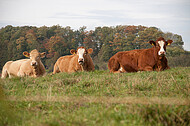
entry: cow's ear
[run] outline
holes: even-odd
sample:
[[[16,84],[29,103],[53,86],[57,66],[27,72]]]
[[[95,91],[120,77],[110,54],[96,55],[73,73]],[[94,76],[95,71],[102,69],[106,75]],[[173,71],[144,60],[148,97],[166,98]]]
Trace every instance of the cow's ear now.
[[[173,41],[172,40],[168,40],[167,43],[167,45],[170,45]]]
[[[40,57],[43,58],[45,57],[46,53],[47,52],[42,52],[44,53],[40,53]]]
[[[26,57],[30,57],[30,54],[26,51],[22,53],[24,54],[23,55]]]
[[[88,54],[90,54],[94,51],[92,50],[94,49],[90,48],[87,50]]]
[[[70,52],[72,54],[76,54],[76,50],[75,49],[71,49]]]
[[[153,40],[149,41],[150,44],[154,46],[156,46],[156,45],[155,41],[151,41]]]

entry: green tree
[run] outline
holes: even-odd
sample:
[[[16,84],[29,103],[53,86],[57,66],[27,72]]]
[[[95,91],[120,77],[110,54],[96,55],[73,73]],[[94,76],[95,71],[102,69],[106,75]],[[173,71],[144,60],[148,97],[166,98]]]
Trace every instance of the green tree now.
[[[171,47],[177,47],[181,49],[183,49],[184,42],[183,41],[181,35],[174,34],[169,32],[168,32],[164,34],[164,38],[167,40],[171,39],[172,41],[173,39],[173,44],[172,42]]]
[[[136,49],[140,49],[149,48],[151,47],[149,43],[147,42],[151,40],[157,41],[156,40],[156,39],[162,36],[163,36],[163,32],[157,28],[155,27],[152,27],[144,29],[144,31],[137,32],[139,33],[138,34],[135,40],[134,44],[136,45]]]
[[[103,27],[101,30],[101,40],[103,43],[103,44],[98,55],[99,59],[102,61],[108,61],[109,59],[113,54],[113,48],[111,47],[109,42],[112,41],[113,41],[114,35],[113,28],[109,27]]]

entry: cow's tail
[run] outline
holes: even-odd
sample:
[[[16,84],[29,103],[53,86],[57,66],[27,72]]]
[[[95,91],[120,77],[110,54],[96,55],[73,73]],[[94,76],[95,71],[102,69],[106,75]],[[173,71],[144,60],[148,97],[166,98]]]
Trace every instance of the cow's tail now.
[[[120,66],[119,62],[114,58],[112,56],[108,62],[108,68],[110,71],[110,73],[114,72],[113,73],[119,70]]]
[[[59,68],[57,64],[57,61],[54,66],[53,74],[55,74],[60,72]]]

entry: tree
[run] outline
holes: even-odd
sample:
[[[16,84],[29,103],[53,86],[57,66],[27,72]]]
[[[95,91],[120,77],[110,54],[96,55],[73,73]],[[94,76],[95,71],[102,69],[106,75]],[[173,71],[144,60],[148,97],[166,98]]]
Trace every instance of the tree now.
[[[113,48],[111,47],[109,42],[112,41],[113,41],[114,36],[113,38],[114,33],[113,32],[113,28],[109,27],[103,27],[101,30],[101,40],[103,43],[103,44],[98,55],[99,59],[102,61],[108,61],[109,59],[113,54]]]
[[[149,45],[148,41],[152,40],[156,41],[156,39],[163,36],[163,32],[158,29],[159,28],[153,27],[149,27],[151,28],[147,28],[143,31],[138,32],[138,36],[136,38],[134,43],[136,47],[136,49],[150,48],[150,43]]]
[[[92,31],[89,31],[85,32],[85,36],[83,44],[87,49],[90,48],[94,49],[93,50],[93,53],[90,55],[93,57],[98,54],[98,44],[96,40],[95,41],[96,38],[94,32],[95,31],[90,30]]]

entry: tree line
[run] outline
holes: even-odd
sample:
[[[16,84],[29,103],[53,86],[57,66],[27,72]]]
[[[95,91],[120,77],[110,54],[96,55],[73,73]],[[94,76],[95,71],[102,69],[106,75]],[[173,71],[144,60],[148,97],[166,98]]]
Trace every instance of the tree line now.
[[[107,65],[105,65],[109,58],[119,51],[126,51],[136,49],[140,49],[149,48],[152,46],[147,41],[154,40],[154,41],[159,37],[163,37],[167,40],[172,38],[173,42],[167,49],[167,55],[171,61],[178,60],[173,57],[185,57],[185,66],[189,66],[189,60],[188,60],[190,53],[184,50],[183,47],[184,43],[181,36],[170,32],[164,33],[159,28],[153,27],[137,26],[127,25],[123,25],[108,27],[96,27],[95,30],[88,30],[85,26],[81,27],[77,30],[73,30],[70,26],[64,27],[57,25],[50,27],[45,26],[39,27],[30,26],[14,27],[9,25],[0,29],[0,70],[2,70],[3,65],[10,60],[15,60],[25,58],[22,54],[25,50],[29,52],[34,49],[36,49],[40,52],[47,52],[46,58],[42,59],[42,61],[47,69],[52,72],[53,66],[56,61],[60,56],[70,55],[70,49],[75,49],[80,46],[83,46],[87,48],[93,48],[92,58],[94,62],[97,69],[105,69]]]

